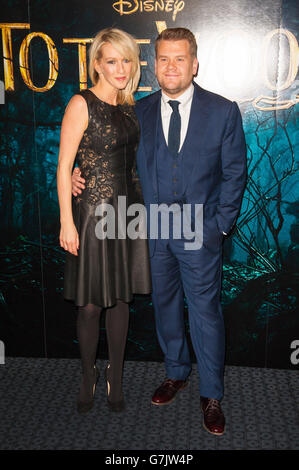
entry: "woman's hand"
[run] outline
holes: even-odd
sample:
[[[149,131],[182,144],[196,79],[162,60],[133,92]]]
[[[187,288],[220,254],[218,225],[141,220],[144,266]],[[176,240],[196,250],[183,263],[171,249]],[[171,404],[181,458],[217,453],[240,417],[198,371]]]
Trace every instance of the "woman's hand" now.
[[[62,225],[61,227],[59,241],[60,239],[60,246],[71,253],[72,254],[76,256],[78,255],[79,243],[79,238],[78,233],[74,224],[69,224],[71,225]]]

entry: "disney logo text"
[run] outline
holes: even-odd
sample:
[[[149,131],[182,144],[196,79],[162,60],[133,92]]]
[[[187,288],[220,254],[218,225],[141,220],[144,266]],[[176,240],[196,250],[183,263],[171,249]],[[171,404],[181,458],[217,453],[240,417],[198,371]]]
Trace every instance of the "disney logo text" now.
[[[113,8],[121,15],[127,15],[132,14],[138,11],[143,12],[163,11],[168,12],[173,12],[172,18],[174,22],[178,13],[184,9],[185,3],[183,0],[132,0],[128,1],[124,0],[120,0],[113,3]]]

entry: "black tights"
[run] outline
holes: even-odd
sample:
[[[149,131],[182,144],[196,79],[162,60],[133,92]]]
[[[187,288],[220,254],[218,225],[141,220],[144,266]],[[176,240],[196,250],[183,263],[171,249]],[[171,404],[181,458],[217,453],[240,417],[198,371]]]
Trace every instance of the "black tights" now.
[[[112,403],[120,400],[122,395],[122,377],[124,353],[126,342],[128,328],[129,314],[129,305],[121,301],[117,301],[116,305],[106,310],[106,329],[108,345],[109,359],[110,368],[109,373],[110,390],[109,399]],[[94,380],[94,368],[96,357],[99,338],[100,316],[102,309],[94,304],[88,304],[83,307],[78,307],[77,326],[77,332],[80,350],[82,367],[82,380],[80,390],[79,401],[87,402],[92,399],[92,392]]]

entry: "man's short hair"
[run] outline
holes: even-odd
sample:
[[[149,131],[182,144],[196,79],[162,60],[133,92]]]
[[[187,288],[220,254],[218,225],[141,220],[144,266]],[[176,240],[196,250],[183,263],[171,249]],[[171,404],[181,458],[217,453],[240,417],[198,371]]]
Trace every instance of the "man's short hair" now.
[[[158,43],[162,40],[170,40],[174,41],[179,40],[184,40],[184,39],[188,41],[190,46],[190,51],[191,55],[193,58],[197,58],[197,45],[196,40],[194,35],[189,29],[180,27],[176,27],[178,28],[168,28],[162,31],[158,36],[155,42],[155,52],[157,56]]]

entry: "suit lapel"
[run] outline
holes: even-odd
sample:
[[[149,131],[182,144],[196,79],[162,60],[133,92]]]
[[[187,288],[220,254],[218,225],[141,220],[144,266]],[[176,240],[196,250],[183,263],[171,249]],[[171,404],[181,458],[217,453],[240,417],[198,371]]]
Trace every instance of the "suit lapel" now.
[[[201,99],[202,91],[200,87],[194,83],[194,93],[190,113],[188,128],[182,150],[183,152],[184,167],[183,178],[183,194],[185,194],[187,189],[190,184],[196,159],[195,157],[198,153],[198,148],[204,141],[205,128],[204,123],[208,115],[204,107]]]
[[[157,128],[159,120],[159,113],[161,112],[160,105],[160,101],[161,93],[158,93],[157,99],[148,107],[144,113],[143,118],[143,132],[144,148],[146,156],[146,165],[148,173],[151,177],[154,190],[156,194],[158,193],[157,174],[156,155],[157,141]]]

